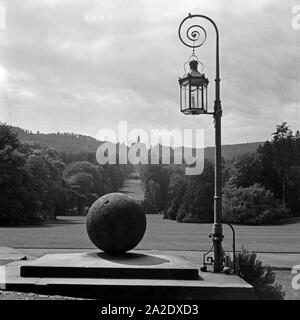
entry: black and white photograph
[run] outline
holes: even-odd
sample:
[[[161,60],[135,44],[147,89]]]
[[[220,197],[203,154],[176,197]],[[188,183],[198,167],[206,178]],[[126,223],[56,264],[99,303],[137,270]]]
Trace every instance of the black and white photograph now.
[[[300,0],[0,0],[0,307],[30,303],[31,312],[42,302],[50,309],[58,303],[75,306],[91,303],[96,310],[95,319],[119,318],[199,317],[210,301],[300,300]]]

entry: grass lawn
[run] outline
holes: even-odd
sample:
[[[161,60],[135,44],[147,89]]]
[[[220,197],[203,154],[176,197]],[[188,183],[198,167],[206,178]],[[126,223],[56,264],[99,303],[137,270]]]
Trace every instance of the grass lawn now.
[[[93,249],[95,248],[88,238],[85,229],[85,217],[59,217],[59,220],[40,226],[32,227],[0,227],[0,246],[4,246],[27,249],[34,248],[44,248],[43,254],[51,252],[50,248],[56,249],[70,248],[77,249]],[[147,229],[144,238],[136,249],[179,250],[188,251],[197,261],[202,259],[202,255],[199,251],[194,253],[190,250],[199,250],[203,251],[209,248],[211,241],[207,236],[211,229],[211,224],[185,224],[167,220],[163,220],[161,215],[147,215]],[[236,226],[237,244],[237,250],[243,245],[248,249],[258,252],[272,251],[273,252],[300,252],[300,234],[299,232],[300,222],[291,224],[272,226]],[[286,299],[300,299],[300,290],[294,290],[291,285],[292,276],[291,271],[276,271],[276,282],[283,285],[286,295]],[[224,226],[225,232],[224,248],[230,249],[230,239],[231,235],[228,227]],[[289,255],[280,255],[285,261],[284,257]],[[275,259],[280,254],[274,254]]]
[[[0,246],[4,246],[20,248],[94,248],[86,233],[85,226],[85,217],[59,217],[58,220],[39,226],[15,227],[0,227]],[[202,251],[207,250],[212,241],[207,237],[211,230],[211,224],[186,224],[162,219],[162,215],[147,215],[147,227],[145,236],[136,249],[178,250],[200,250]],[[235,226],[236,234],[237,249],[241,249],[243,245],[246,249],[258,252],[293,252],[300,253],[300,221],[289,224],[270,226]],[[224,224],[224,234],[225,232],[224,246],[225,250],[230,250],[231,246],[231,235],[229,227]]]

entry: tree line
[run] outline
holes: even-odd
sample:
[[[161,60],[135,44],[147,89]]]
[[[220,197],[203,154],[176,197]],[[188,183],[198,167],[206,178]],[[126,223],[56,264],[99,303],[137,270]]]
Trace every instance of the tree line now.
[[[59,151],[39,143],[20,140],[17,134],[7,124],[0,124],[0,225],[14,225],[38,223],[54,218],[58,215],[84,215],[92,203],[99,197],[106,193],[119,191],[128,172],[138,171],[142,181],[145,197],[141,204],[146,213],[163,213],[164,217],[182,222],[213,222],[214,166],[212,162],[205,160],[203,174],[195,176],[185,176],[184,165],[139,165],[135,168],[131,165],[100,165],[96,162],[95,153],[87,151],[74,152]],[[229,161],[222,160],[223,221],[236,223],[257,224],[270,223],[288,217],[300,215],[300,135],[298,130],[295,135],[285,122],[276,127],[271,140],[260,145],[256,151],[245,153]]]
[[[48,219],[55,219],[57,215],[81,215],[86,214],[88,208],[97,198],[107,193],[118,191],[122,185],[129,168],[121,165],[108,165],[100,166],[92,156],[90,152],[82,152],[76,156],[71,153],[59,152],[52,148],[34,142],[22,141],[9,125],[0,123],[0,225],[38,224]]]
[[[223,221],[227,222],[247,224],[258,224],[271,223],[289,217],[300,215],[300,135],[298,130],[295,134],[284,121],[282,124],[276,126],[276,130],[272,135],[272,139],[260,145],[256,151],[242,154],[230,161],[222,161],[223,215]],[[180,222],[213,222],[214,170],[214,164],[205,159],[203,174],[196,176],[185,176],[183,166],[161,165],[144,165],[139,167],[145,193],[144,207],[148,213],[161,212],[165,218],[176,220]]]

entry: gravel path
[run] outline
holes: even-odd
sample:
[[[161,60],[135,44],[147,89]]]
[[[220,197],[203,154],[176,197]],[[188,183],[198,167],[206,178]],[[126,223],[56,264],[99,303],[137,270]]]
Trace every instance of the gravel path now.
[[[81,298],[68,297],[56,295],[50,296],[52,295],[44,295],[32,293],[27,293],[10,291],[6,291],[0,290],[0,300],[85,300]]]

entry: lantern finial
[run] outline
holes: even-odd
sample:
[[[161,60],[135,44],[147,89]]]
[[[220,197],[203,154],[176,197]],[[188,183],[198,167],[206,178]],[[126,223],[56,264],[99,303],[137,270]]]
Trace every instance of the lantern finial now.
[[[196,60],[192,60],[189,62],[190,68],[191,70],[198,71],[197,69],[198,67],[198,61]]]

